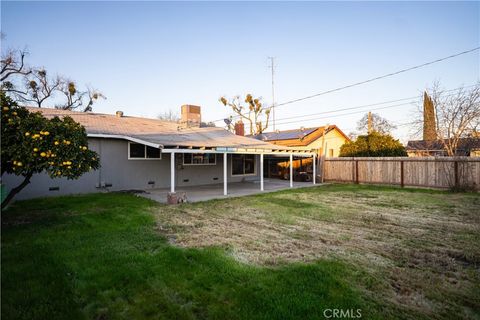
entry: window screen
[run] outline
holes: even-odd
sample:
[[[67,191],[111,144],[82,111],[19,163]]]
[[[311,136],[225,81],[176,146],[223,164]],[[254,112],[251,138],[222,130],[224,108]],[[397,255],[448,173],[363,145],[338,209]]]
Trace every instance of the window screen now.
[[[132,159],[161,159],[161,150],[157,148],[155,148],[141,144],[135,143],[129,143],[129,158]]]
[[[184,164],[191,164],[192,162],[192,154],[188,153],[184,153],[186,154],[183,154]]]
[[[232,175],[243,175],[254,174],[255,172],[255,155],[246,155],[232,154]]]
[[[160,149],[151,147],[150,146],[146,146],[146,157],[149,158],[160,158]]]
[[[208,155],[207,159],[208,157],[208,164],[215,164],[216,162],[216,154],[208,154],[207,157]]]
[[[141,144],[134,143],[130,143],[130,153],[129,157],[132,158],[145,158],[145,146]]]
[[[244,173],[244,155],[232,154],[232,175],[243,175]]]
[[[244,155],[245,162],[244,165],[245,170],[244,171],[245,174],[254,174],[255,172],[255,155]]]
[[[183,155],[183,161],[184,165],[212,165],[216,164],[216,155],[214,154],[210,154],[196,153],[190,154],[186,153],[184,154]]]

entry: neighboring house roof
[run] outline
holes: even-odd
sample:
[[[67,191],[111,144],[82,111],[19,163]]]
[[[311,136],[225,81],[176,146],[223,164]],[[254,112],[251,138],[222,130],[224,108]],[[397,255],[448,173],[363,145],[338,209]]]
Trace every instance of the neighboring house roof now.
[[[306,146],[308,145],[317,139],[322,137],[325,129],[325,135],[334,130],[338,131],[347,141],[351,140],[335,125],[330,125],[332,126],[320,127],[304,128],[272,132],[268,132],[257,135],[251,136],[256,139],[261,140],[266,142],[277,143],[287,143],[291,146]]]
[[[44,116],[48,118],[69,116],[84,126],[89,137],[120,138],[161,148],[168,147],[201,148],[231,148],[254,149],[277,150],[288,150],[288,148],[276,146],[269,143],[246,137],[236,135],[222,128],[213,127],[197,128],[181,128],[179,123],[155,119],[125,116],[121,116],[88,112],[81,112],[71,111],[49,108],[27,108],[32,112],[41,112]]]
[[[407,151],[444,151],[444,142],[441,140],[428,141],[424,140],[413,140],[408,142],[406,148]],[[469,151],[473,149],[477,149],[480,148],[480,138],[462,138],[459,139],[457,151]]]

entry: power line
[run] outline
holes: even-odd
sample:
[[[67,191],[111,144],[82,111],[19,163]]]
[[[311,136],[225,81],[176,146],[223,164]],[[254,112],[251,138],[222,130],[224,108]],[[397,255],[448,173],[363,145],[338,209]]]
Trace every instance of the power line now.
[[[352,112],[341,114],[334,115],[326,117],[322,117],[307,119],[290,121],[278,123],[280,125],[295,123],[308,121],[324,119],[336,117],[346,116],[354,114],[362,113],[366,111],[373,110],[378,110],[392,108],[408,105],[412,105],[410,104],[417,102],[415,101],[411,101],[407,103],[404,103],[388,106],[370,109],[357,111],[356,112]]]
[[[407,105],[411,105],[418,100],[414,100],[404,103],[396,104],[384,107],[372,108],[361,110],[355,112],[351,112],[323,117],[318,117],[314,118],[297,120],[277,123],[277,124],[281,125],[301,122],[325,119],[336,117],[346,116],[354,114],[362,113],[367,111],[387,109],[394,108]],[[419,97],[417,96],[414,97],[395,100],[392,100],[388,102],[366,105],[348,108],[341,109],[332,111],[327,111],[311,115],[334,113],[341,111],[363,108],[371,106],[384,104],[394,102],[403,101],[409,99],[409,100],[414,99]],[[454,89],[446,90],[443,92],[448,92],[457,91],[461,89],[471,87],[475,85],[465,87],[461,87]],[[296,117],[288,117],[280,119],[278,120],[289,120]],[[457,93],[450,93],[452,94],[445,95],[445,97],[451,96]]]
[[[436,63],[466,54],[480,49],[480,47],[475,47],[475,48],[461,52],[441,58],[418,65],[411,67],[403,69],[390,73],[379,76],[362,81],[351,84],[322,92],[304,97],[292,100],[277,104],[275,104],[275,108],[286,105],[302,101],[326,94],[335,92],[356,86],[364,84],[385,78],[400,74]],[[225,119],[220,119],[212,121],[215,122],[223,121]],[[232,118],[239,118],[238,114],[237,116],[232,116]]]
[[[301,118],[318,115],[322,114],[326,114],[338,112],[342,111],[358,109],[362,108],[375,106],[392,103],[410,100],[414,99],[418,99],[421,95],[415,95],[417,96],[412,96],[410,97],[393,100],[386,101],[363,105],[338,109],[329,111],[325,111],[303,115],[291,116],[284,118],[277,119],[277,120],[281,120]],[[456,91],[467,88],[473,87],[476,85],[468,85],[470,86],[465,86],[454,88],[456,89],[451,89],[443,91],[444,92],[449,92]],[[304,119],[307,120],[309,119]]]
[[[360,85],[378,80],[389,77],[423,67],[436,63],[449,59],[462,55],[475,51],[480,49],[480,46],[472,49],[461,52],[445,57],[441,58],[408,68],[403,69],[390,73],[379,76],[366,80],[358,82],[352,84],[337,88],[325,91],[319,93],[304,97],[277,104],[276,107],[289,104],[309,99],[319,96],[349,88]]]

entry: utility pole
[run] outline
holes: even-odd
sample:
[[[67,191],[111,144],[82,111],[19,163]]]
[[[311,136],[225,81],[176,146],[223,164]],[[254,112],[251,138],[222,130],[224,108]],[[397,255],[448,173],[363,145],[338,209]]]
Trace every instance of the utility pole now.
[[[270,64],[269,68],[271,68],[271,76],[272,94],[272,115],[273,131],[275,131],[275,95],[274,84],[275,64],[275,57],[268,57],[269,61],[270,59]]]

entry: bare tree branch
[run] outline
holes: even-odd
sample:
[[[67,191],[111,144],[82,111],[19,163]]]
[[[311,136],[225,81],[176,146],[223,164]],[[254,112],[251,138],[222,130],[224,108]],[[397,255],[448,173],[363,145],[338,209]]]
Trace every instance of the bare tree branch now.
[[[14,75],[27,75],[31,73],[31,70],[25,66],[25,58],[28,53],[24,50],[10,50],[4,54],[1,59],[0,76],[0,81],[6,81],[10,77]]]
[[[61,84],[61,80],[58,76],[52,79],[47,76],[47,72],[42,68],[38,69],[32,70],[32,72],[24,77],[24,85],[25,91],[21,91],[17,90],[13,91],[14,95],[18,98],[20,104],[28,105],[33,104],[37,107],[43,107],[44,102],[51,98],[58,89]]]
[[[163,112],[157,116],[158,119],[168,121],[174,122],[178,122],[180,121],[180,117],[179,114],[171,109],[170,109],[167,111]]]
[[[81,109],[81,111],[86,112],[92,111],[92,107],[94,103],[100,99],[107,99],[102,93],[95,89],[87,87],[87,91],[79,91],[75,82],[69,79],[65,78],[61,80],[61,83],[57,90],[64,95],[66,101],[62,104],[57,104],[54,108],[65,110],[74,110]]]
[[[249,125],[249,130],[251,135],[261,134],[263,132],[267,129],[269,124],[270,108],[265,108],[261,102],[261,98],[253,98],[251,94],[247,94],[245,100],[246,106],[244,106],[240,100],[240,96],[236,96],[229,102],[225,97],[221,97],[219,100],[223,105],[229,107],[237,114],[243,119],[247,121]],[[261,119],[265,117],[265,123],[264,125]]]
[[[372,126],[373,130],[379,132],[383,134],[387,134],[392,133],[390,132],[398,127],[394,125],[388,120],[375,113],[371,113],[372,119]],[[357,130],[363,133],[368,131],[368,114],[367,112],[357,123]]]
[[[477,135],[480,124],[480,83],[468,90],[461,88],[454,93],[446,94],[437,81],[428,92],[433,102],[435,110],[436,128],[436,132],[439,140],[442,144],[448,156],[453,156],[457,155],[459,149],[459,145],[463,138],[473,137]],[[419,108],[414,122],[417,129],[423,121],[423,110]]]

